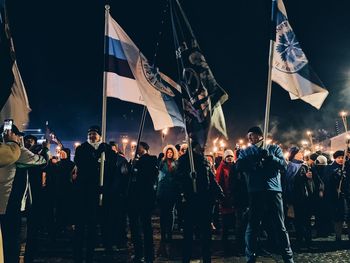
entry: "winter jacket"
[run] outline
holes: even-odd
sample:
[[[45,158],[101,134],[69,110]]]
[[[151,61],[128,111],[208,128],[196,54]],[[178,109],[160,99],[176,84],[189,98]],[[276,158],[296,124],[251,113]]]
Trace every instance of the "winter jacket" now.
[[[46,164],[46,160],[41,156],[35,154],[31,152],[27,149],[21,146],[21,153],[19,158],[16,163],[2,168],[0,168],[0,214],[5,214],[9,198],[12,190],[14,178],[15,178],[17,168],[25,168],[37,166],[41,166]]]
[[[248,192],[269,191],[273,191],[282,192],[280,170],[286,168],[286,162],[284,158],[283,153],[280,147],[270,143],[267,147],[267,151],[270,159],[263,160],[263,148],[258,145],[252,145],[243,150],[240,151],[239,156],[237,162],[237,168],[239,172],[244,172],[247,174],[247,178]]]
[[[176,179],[178,180],[181,193],[183,193],[186,200],[190,200],[196,197],[201,197],[197,200],[201,200],[204,202],[208,202],[210,203],[215,201],[215,199],[223,197],[222,189],[218,184],[212,171],[210,164],[204,156],[197,153],[193,152],[193,156],[196,175],[196,188],[197,192],[195,194],[193,187],[193,181],[190,172],[190,166],[188,152],[179,158],[178,163],[178,168],[176,172]]]
[[[232,192],[233,178],[231,178],[233,174],[232,171],[234,169],[234,165],[226,162],[222,160],[217,170],[216,171],[216,180],[222,189],[225,196],[225,197],[221,205],[221,212],[224,214],[229,214],[234,212],[233,207],[233,194]]]
[[[169,163],[167,159],[160,161],[159,170],[158,180],[157,193],[157,199],[164,200],[175,200],[179,194],[178,186],[176,181],[175,174],[177,167],[177,161],[171,160]]]
[[[0,143],[0,168],[15,163],[18,159],[21,153],[19,145],[15,142],[8,142],[4,143]]]

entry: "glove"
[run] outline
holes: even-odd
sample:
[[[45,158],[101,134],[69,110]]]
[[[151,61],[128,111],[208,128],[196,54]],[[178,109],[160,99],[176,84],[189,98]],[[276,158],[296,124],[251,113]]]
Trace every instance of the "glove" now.
[[[261,156],[264,160],[265,159],[269,156],[269,154],[268,150],[264,149],[262,150],[261,151]]]

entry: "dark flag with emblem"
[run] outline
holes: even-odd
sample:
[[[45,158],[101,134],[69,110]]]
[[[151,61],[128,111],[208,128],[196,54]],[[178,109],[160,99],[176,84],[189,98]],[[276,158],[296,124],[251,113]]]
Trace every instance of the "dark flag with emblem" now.
[[[0,1],[0,72],[1,76],[0,81],[0,123],[6,119],[13,119],[20,129],[28,123],[29,119],[28,117],[30,110],[28,99],[16,61],[12,38],[11,38],[7,16],[4,1]]]
[[[320,80],[311,68],[298,40],[295,35],[293,30],[289,23],[285,7],[282,0],[273,0],[272,3],[273,20],[272,31],[272,41],[274,41],[274,48],[272,54],[273,58],[272,65],[272,74],[271,79],[287,91],[289,92],[291,99],[300,99],[319,109],[328,95],[328,91],[324,87]]]
[[[176,1],[178,9],[171,5],[172,22],[175,39],[175,44],[177,48],[176,52],[182,83],[182,93],[185,99],[184,108],[185,112],[187,132],[191,137],[196,139],[204,146],[207,140],[208,134],[213,133],[219,133],[227,138],[226,126],[224,116],[221,105],[228,99],[228,95],[216,81],[212,72],[195,37],[187,18],[178,1]]]

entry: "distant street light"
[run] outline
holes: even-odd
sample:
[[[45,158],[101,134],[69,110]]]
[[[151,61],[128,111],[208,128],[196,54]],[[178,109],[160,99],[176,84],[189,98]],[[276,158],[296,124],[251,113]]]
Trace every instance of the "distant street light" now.
[[[311,151],[314,151],[314,147],[313,143],[312,132],[311,131],[307,131],[306,133],[309,138],[310,142]]]
[[[346,111],[342,111],[341,110],[340,115],[342,119],[345,131],[346,132],[348,131],[347,124],[347,113]]]
[[[128,139],[127,138],[123,138],[122,140],[123,150],[124,155],[126,155],[126,148],[128,143]]]

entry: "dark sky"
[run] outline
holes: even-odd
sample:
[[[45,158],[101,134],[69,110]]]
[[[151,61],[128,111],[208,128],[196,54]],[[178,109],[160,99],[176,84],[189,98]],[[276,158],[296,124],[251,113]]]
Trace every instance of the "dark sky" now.
[[[9,14],[19,67],[26,87],[32,109],[30,127],[43,127],[47,119],[60,137],[69,139],[84,138],[89,124],[100,123],[101,113],[103,62],[104,2],[96,0],[35,1],[10,0],[8,4]],[[230,97],[223,107],[230,137],[235,138],[242,137],[250,126],[259,124],[263,125],[266,92],[270,10],[271,0],[241,1],[211,1],[187,0],[181,2],[193,28],[203,52],[218,82],[226,90]],[[320,111],[301,101],[291,101],[287,92],[277,85],[273,85],[270,126],[275,136],[282,140],[294,140],[307,129],[315,130],[321,127],[334,133],[334,127],[338,112],[343,109],[349,109],[350,103],[350,22],[349,18],[350,2],[345,0],[335,2],[314,0],[284,0],[289,20],[311,65],[330,92]],[[162,71],[177,80],[169,15],[167,12],[164,26],[161,25],[162,14],[166,4],[166,0],[138,1],[110,1],[112,16],[123,28],[149,60],[153,60],[156,41],[160,40],[157,62]],[[137,131],[138,122],[141,117],[141,107],[114,99],[108,99],[108,130]],[[146,128],[152,129],[151,121],[148,117]],[[163,31],[162,38],[157,37],[159,30]]]

